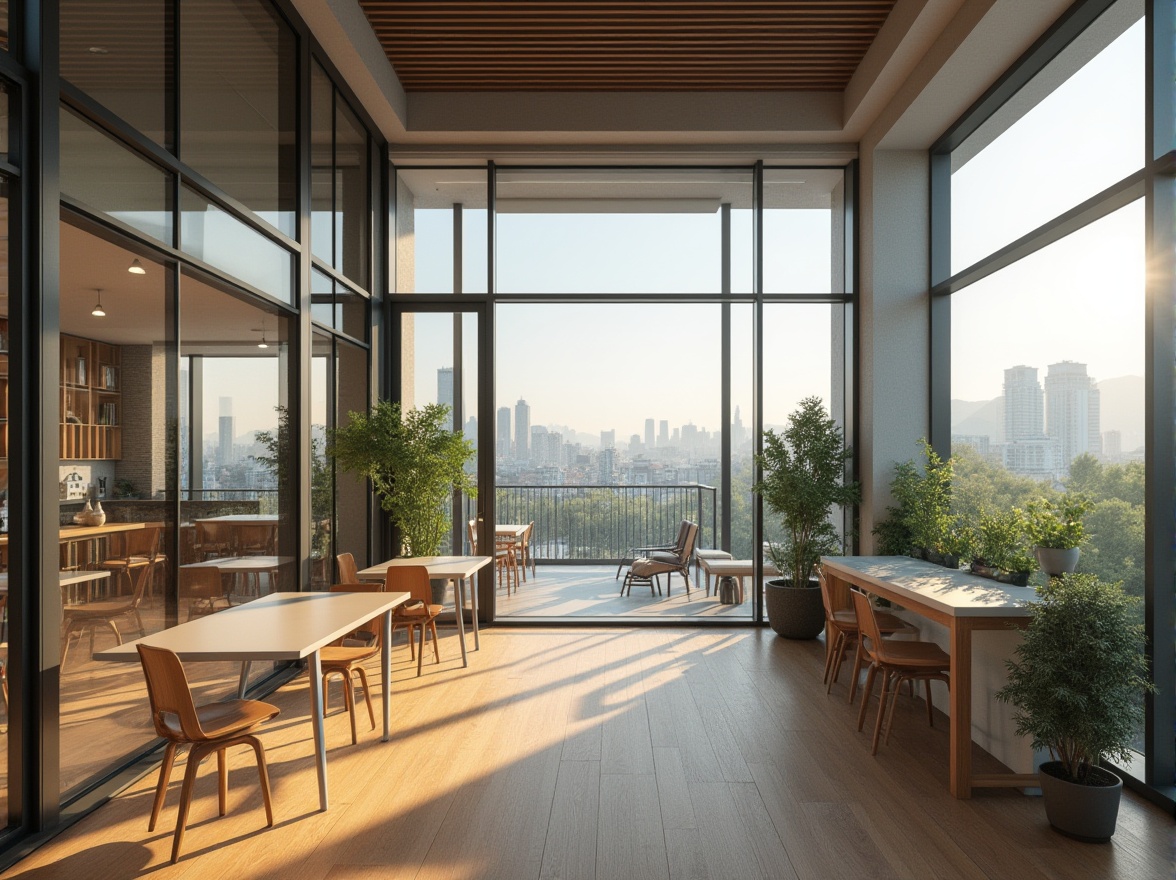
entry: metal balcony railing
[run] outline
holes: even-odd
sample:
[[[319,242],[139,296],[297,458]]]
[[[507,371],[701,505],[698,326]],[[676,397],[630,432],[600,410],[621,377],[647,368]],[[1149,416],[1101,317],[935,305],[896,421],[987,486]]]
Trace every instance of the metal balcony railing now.
[[[530,544],[535,560],[546,563],[591,564],[615,563],[627,557],[631,548],[672,543],[676,538],[681,521],[686,519],[699,523],[698,547],[714,547],[717,539],[717,492],[716,487],[698,484],[674,485],[587,485],[563,486],[498,485],[496,495],[495,519],[499,523],[536,523]],[[473,516],[472,504],[467,510],[467,520]]]

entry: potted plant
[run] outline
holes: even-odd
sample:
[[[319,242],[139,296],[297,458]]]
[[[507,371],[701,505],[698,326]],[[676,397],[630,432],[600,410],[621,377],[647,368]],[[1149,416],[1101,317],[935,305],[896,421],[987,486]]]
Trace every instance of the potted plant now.
[[[1030,736],[1035,749],[1048,749],[1053,760],[1040,766],[1039,775],[1048,821],[1058,831],[1083,840],[1103,842],[1113,835],[1122,785],[1120,778],[1099,765],[1103,759],[1127,760],[1133,735],[1144,715],[1140,696],[1153,686],[1146,680],[1145,636],[1135,608],[1140,600],[1127,596],[1120,583],[1105,583],[1093,575],[1067,573],[1037,589],[1038,601],[1024,603],[1030,617],[1023,641],[1008,664],[1009,680],[996,697],[1015,706],[1016,734]]]
[[[1007,511],[981,514],[976,528],[975,537],[974,558],[970,568],[975,573],[1017,586],[1027,586],[1029,577],[1037,566],[1029,551],[1023,515],[1017,508]]]
[[[951,568],[959,568],[960,557],[968,555],[973,538],[971,530],[963,525],[956,516],[950,513],[950,493],[953,476],[952,460],[941,458],[924,438],[919,440],[925,460],[921,470],[913,460],[897,463],[891,489],[898,506],[888,507],[888,517],[873,530],[878,537],[883,553],[887,555],[909,555]]]
[[[455,489],[472,496],[477,492],[473,477],[464,467],[474,454],[473,446],[460,433],[444,428],[449,416],[449,406],[433,404],[403,412],[400,403],[381,400],[373,407],[370,414],[350,413],[348,425],[329,432],[327,452],[343,469],[370,480],[383,510],[387,512],[399,535],[401,553],[405,556],[430,556],[439,554],[450,527],[450,503]]]
[[[1051,576],[1058,576],[1075,570],[1080,556],[1080,547],[1087,540],[1082,517],[1092,509],[1092,505],[1083,495],[1066,493],[1056,502],[1043,497],[1030,502],[1025,511],[1028,531],[1034,546],[1034,552],[1042,571]]]
[[[769,509],[782,518],[784,541],[769,544],[768,556],[784,577],[768,581],[765,592],[769,622],[776,633],[789,638],[815,638],[824,627],[824,612],[815,572],[821,556],[842,552],[842,543],[829,517],[833,507],[857,504],[861,497],[859,484],[845,481],[846,465],[853,452],[845,446],[842,431],[829,416],[820,397],[802,399],[782,434],[770,430],[764,434],[764,452],[756,457],[763,477],[752,489],[762,496]]]

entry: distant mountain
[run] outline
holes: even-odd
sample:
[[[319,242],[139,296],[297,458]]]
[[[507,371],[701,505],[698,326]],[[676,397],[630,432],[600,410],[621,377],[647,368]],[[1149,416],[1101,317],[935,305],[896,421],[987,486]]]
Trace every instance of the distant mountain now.
[[[1004,419],[1003,396],[987,401],[971,401],[951,400],[951,430],[954,435],[988,436],[990,443],[1004,443]]]

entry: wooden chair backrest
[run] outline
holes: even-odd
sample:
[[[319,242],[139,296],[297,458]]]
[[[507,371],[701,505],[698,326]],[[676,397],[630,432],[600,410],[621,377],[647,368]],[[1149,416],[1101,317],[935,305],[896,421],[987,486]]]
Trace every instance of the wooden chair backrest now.
[[[126,532],[124,540],[124,550],[125,556],[146,557],[152,559],[158,555],[160,536],[163,527],[159,524],[148,524],[142,529],[138,529]]]
[[[188,568],[180,567],[179,572],[179,593],[182,598],[205,599],[213,599],[222,598],[224,594],[222,577],[220,571],[215,568]]]
[[[867,646],[878,661],[885,662],[886,658],[886,649],[870,597],[866,594],[857,590],[852,590],[851,594],[860,635],[869,642]]]
[[[522,544],[525,549],[529,550],[532,536],[534,531],[535,521],[531,520],[529,523],[527,528],[522,537]]]
[[[237,547],[243,549],[260,549],[272,555],[276,542],[277,526],[274,524],[258,523],[237,524],[234,531]]]
[[[328,590],[333,593],[339,592],[370,593],[384,592],[385,585],[381,583],[365,582],[351,582],[332,585]],[[353,633],[373,633],[376,639],[372,644],[373,650],[380,647],[382,642],[382,626],[383,614],[360,625]]]
[[[472,554],[477,552],[477,533],[476,520],[472,519],[467,522],[467,534],[470,542]]]
[[[231,524],[224,522],[196,522],[196,541],[198,545],[213,544],[227,545],[231,543],[232,533]]]
[[[834,610],[834,605],[831,588],[828,582],[823,568],[818,567],[817,572],[826,619],[827,623],[833,620]]]
[[[176,742],[200,742],[207,739],[200,725],[188,682],[182,666],[176,654],[168,649],[140,644],[137,647],[145,677],[154,725],[157,735]],[[177,736],[175,730],[164,724],[162,719],[167,715],[176,717],[182,735]]]
[[[348,584],[355,584],[359,582],[357,565],[353,554],[348,552],[337,555],[338,575],[341,583]]]
[[[411,595],[409,604],[419,601],[427,605],[431,604],[432,594],[427,567],[422,565],[411,565],[407,566],[390,566],[387,571],[384,587],[386,592],[407,592]]]

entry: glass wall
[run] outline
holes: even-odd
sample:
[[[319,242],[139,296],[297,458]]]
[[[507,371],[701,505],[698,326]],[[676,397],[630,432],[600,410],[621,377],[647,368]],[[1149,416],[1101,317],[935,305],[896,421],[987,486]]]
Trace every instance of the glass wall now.
[[[950,428],[955,477],[953,506],[974,521],[983,512],[1025,507],[1032,499],[1077,491],[1094,504],[1084,520],[1089,537],[1077,569],[1123,585],[1139,598],[1171,585],[1148,584],[1147,530],[1153,517],[1171,514],[1146,509],[1152,451],[1148,449],[1148,232],[1146,187],[1130,180],[1146,163],[1145,53],[1144,3],[1124,0],[1108,10],[950,152],[950,197],[950,272],[965,274],[938,303],[950,311]],[[1007,265],[993,254],[1024,235],[1024,255]],[[1145,730],[1139,729],[1135,747],[1145,751]],[[1160,627],[1171,651],[1170,620]]]
[[[487,233],[488,175],[486,168],[412,168],[396,169],[396,203],[395,276],[397,293],[485,293],[487,289]]]
[[[58,626],[62,634],[60,693],[60,783],[63,800],[152,741],[155,735],[147,712],[126,712],[126,705],[147,701],[142,674],[136,665],[93,661],[92,653],[116,645],[114,631],[127,640],[174,625],[176,583],[171,548],[176,540],[174,444],[168,442],[167,426],[177,407],[174,330],[175,278],[171,268],[109,238],[101,238],[68,222],[61,225],[60,450],[60,598]],[[127,272],[136,259],[142,274]]]
[[[179,157],[250,210],[289,237],[296,237],[297,181],[297,45],[293,32],[269,3],[258,0],[186,0],[180,6],[180,134]]]
[[[10,434],[21,429],[21,414],[9,405],[9,387],[12,376],[11,346],[12,330],[9,320],[11,306],[12,278],[11,274],[12,262],[8,244],[11,240],[10,183],[7,175],[0,175],[0,240],[4,243],[0,250],[0,398],[4,403],[3,420],[0,424],[0,570],[8,577],[10,558],[8,542],[10,533],[19,536],[20,524],[12,522],[9,515],[12,486],[10,482]],[[9,702],[9,647],[13,637],[11,629],[16,619],[9,614],[9,596],[7,591],[0,600],[0,692],[3,696],[0,719],[0,813],[6,825],[11,819],[8,798],[11,758],[15,760],[19,755],[10,755],[8,732],[12,716],[12,708]]]

